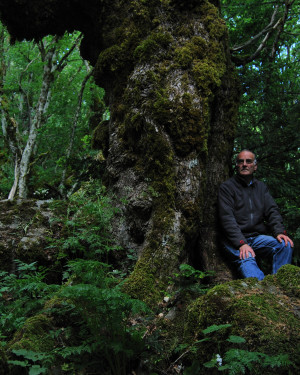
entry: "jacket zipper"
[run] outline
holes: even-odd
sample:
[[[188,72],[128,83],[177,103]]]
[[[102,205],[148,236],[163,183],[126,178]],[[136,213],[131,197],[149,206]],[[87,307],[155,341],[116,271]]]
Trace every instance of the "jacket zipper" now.
[[[253,224],[253,204],[251,196],[251,191],[250,189],[252,188],[249,188],[249,198],[250,214],[250,222],[252,226]]]

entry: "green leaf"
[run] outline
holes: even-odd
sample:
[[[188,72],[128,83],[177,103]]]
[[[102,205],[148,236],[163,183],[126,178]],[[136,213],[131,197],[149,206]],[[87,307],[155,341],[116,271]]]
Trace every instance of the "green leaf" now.
[[[9,364],[11,364],[16,366],[27,367],[28,363],[27,361],[26,361],[10,360],[6,362]]]
[[[207,328],[201,331],[205,334],[206,334],[218,331],[225,328],[231,327],[231,324],[224,324],[220,325],[212,325]]]
[[[29,375],[37,375],[44,374],[46,373],[48,369],[43,367],[41,367],[38,365],[33,365],[29,370]]]
[[[240,343],[244,343],[247,341],[242,337],[238,336],[230,335],[228,339],[226,341],[233,343],[240,344]]]
[[[34,361],[40,360],[44,359],[46,355],[45,353],[41,353],[28,350],[24,349],[13,349],[12,352],[17,355],[20,356],[22,356],[27,359]]]
[[[203,364],[204,366],[204,367],[208,368],[212,368],[216,366],[216,362],[217,363],[215,359],[213,360],[212,360]]]

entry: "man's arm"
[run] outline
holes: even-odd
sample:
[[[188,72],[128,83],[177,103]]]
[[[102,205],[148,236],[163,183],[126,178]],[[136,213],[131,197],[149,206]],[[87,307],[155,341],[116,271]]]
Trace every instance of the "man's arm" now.
[[[279,209],[275,201],[269,192],[267,187],[264,183],[263,185],[265,190],[264,195],[264,213],[265,219],[271,229],[273,233],[273,236],[277,238],[277,236],[283,234],[285,235],[285,228],[284,228],[282,216],[280,214]]]
[[[235,201],[234,194],[231,188],[225,184],[221,184],[219,191],[218,200],[219,216],[221,223],[222,227],[227,238],[237,250],[244,245],[248,243],[240,228],[236,220],[234,213]]]
[[[234,197],[231,189],[229,189],[224,183],[220,186],[218,199],[219,201],[219,214],[222,226],[225,233],[230,242],[239,250],[240,254],[240,259],[244,259],[248,258],[250,253],[255,258],[255,253],[253,249],[247,244],[247,241],[240,228],[235,218],[234,211]]]

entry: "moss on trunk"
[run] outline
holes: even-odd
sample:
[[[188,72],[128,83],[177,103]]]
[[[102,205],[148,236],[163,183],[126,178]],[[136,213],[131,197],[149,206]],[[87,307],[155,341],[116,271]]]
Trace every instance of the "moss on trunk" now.
[[[150,2],[136,1],[120,3],[121,9],[115,7],[111,17],[107,17],[105,27],[108,32],[103,31],[105,48],[100,54],[95,68],[97,83],[105,86],[111,106],[110,137],[107,162],[110,184],[118,196],[126,196],[124,181],[130,189],[138,191],[145,182],[153,193],[151,219],[143,223],[147,227],[144,242],[138,245],[132,240],[140,256],[139,260],[127,284],[128,291],[140,298],[149,298],[149,293],[157,299],[167,287],[168,281],[182,260],[190,259],[193,252],[206,252],[205,248],[200,248],[198,240],[201,225],[214,231],[215,214],[216,189],[223,176],[230,153],[230,143],[233,138],[238,102],[238,84],[229,58],[227,44],[227,30],[224,22],[219,15],[219,9],[209,1],[195,1],[189,10],[182,11],[176,2],[154,0]],[[226,156],[222,160],[216,158],[214,172],[206,168],[215,152]],[[132,218],[125,208],[126,226],[129,234]],[[218,261],[214,261],[199,267],[214,268]],[[102,127],[95,131],[95,138],[101,139]],[[208,203],[206,195],[211,189],[215,195],[210,197]],[[137,177],[128,182],[129,173]],[[217,246],[210,239],[210,249]],[[219,176],[210,176],[218,169]],[[208,260],[208,254],[201,257]]]

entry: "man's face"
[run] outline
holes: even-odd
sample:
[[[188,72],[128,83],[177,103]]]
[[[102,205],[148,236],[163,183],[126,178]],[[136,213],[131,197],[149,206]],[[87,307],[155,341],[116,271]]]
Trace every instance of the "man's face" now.
[[[257,167],[258,166],[254,164],[254,160],[255,158],[253,153],[249,151],[243,151],[238,155],[237,160],[237,165],[236,163],[237,168],[237,172],[240,176],[245,177],[250,176],[256,171]]]

